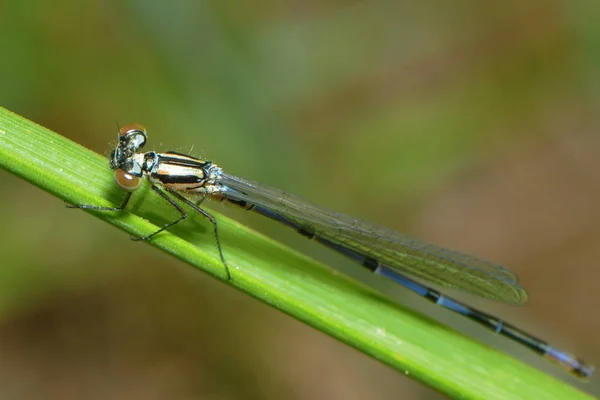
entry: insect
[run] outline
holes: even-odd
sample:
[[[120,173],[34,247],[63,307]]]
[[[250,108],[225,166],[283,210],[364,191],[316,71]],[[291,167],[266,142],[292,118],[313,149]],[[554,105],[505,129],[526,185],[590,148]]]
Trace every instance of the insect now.
[[[527,300],[527,292],[521,287],[515,274],[505,267],[470,255],[443,248],[353,217],[324,209],[287,192],[256,182],[228,174],[214,163],[176,152],[138,152],[147,142],[146,128],[137,124],[120,127],[117,145],[110,155],[110,164],[116,184],[127,193],[119,207],[100,207],[92,205],[77,205],[68,207],[118,212],[125,209],[132,195],[141,185],[144,178],[148,180],[151,188],[180,214],[178,218],[152,233],[135,240],[148,240],[184,220],[188,215],[180,204],[185,204],[200,214],[212,224],[220,257],[230,281],[231,277],[219,238],[218,225],[213,216],[185,195],[194,194],[229,202],[277,221],[322,244],[354,260],[372,272],[386,277],[434,303],[461,315],[536,352],[579,378],[589,378],[595,369],[571,354],[564,352],[500,319],[464,304],[418,282],[413,278],[510,304],[524,304]]]

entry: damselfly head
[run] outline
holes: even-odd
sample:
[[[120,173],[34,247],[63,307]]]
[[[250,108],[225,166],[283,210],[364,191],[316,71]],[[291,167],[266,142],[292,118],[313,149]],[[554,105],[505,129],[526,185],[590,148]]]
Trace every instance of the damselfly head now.
[[[143,175],[143,168],[135,158],[136,153],[134,148],[130,146],[120,144],[110,153],[110,165],[114,172],[114,179],[118,186],[127,191],[134,191],[140,186]]]
[[[110,164],[112,170],[121,169],[130,174],[141,177],[143,173],[142,169],[135,157],[137,151],[145,145],[147,138],[146,130],[142,125],[136,124],[129,124],[119,128],[119,141],[116,147],[110,154]]]
[[[119,128],[119,141],[116,147],[110,154],[110,166],[114,171],[114,179],[118,186],[127,191],[134,191],[140,186],[143,175],[143,169],[136,157],[137,151],[145,145],[147,138],[146,130],[142,125],[136,124],[129,124]]]

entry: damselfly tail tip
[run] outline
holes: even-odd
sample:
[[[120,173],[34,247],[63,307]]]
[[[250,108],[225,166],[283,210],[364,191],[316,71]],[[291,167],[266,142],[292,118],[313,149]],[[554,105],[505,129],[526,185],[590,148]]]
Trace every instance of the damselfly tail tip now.
[[[588,380],[593,374],[595,370],[595,367],[591,365],[583,363],[582,361],[578,360],[577,359],[578,364],[577,368],[571,371],[574,375],[583,380]]]
[[[584,380],[588,380],[593,374],[595,370],[594,366],[588,364],[571,354],[560,351],[550,347],[545,355],[546,358],[555,363],[561,366],[577,378]]]

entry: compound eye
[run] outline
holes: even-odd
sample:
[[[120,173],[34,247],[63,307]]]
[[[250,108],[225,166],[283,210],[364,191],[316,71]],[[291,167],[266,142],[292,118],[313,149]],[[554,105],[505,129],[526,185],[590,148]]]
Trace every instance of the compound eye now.
[[[142,148],[145,144],[147,139],[147,135],[145,127],[139,124],[129,124],[124,126],[119,129],[119,137],[120,143],[126,144],[126,146],[135,150]]]
[[[114,177],[115,181],[120,188],[131,193],[139,188],[141,184],[142,178],[131,174],[121,169],[116,169],[114,173]]]
[[[125,125],[119,129],[119,135],[122,136],[126,136],[128,133],[133,132],[140,132],[144,134],[145,136],[146,132],[147,134],[146,129],[143,125],[133,123],[135,124],[129,124]]]

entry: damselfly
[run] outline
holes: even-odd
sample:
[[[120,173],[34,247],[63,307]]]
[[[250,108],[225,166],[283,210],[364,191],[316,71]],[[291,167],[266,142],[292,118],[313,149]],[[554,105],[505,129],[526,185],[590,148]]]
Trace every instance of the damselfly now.
[[[369,270],[388,278],[436,304],[468,318],[495,332],[523,345],[562,367],[579,378],[588,378],[593,372],[594,368],[572,355],[557,349],[545,342],[493,316],[466,305],[420,283],[407,276],[510,304],[524,304],[527,300],[527,292],[521,287],[515,274],[503,266],[462,253],[433,245],[407,235],[395,232],[355,218],[321,208],[284,191],[226,173],[214,163],[175,152],[138,152],[147,142],[146,129],[138,124],[123,126],[119,131],[117,145],[110,155],[110,165],[116,182],[127,194],[119,207],[101,207],[90,205],[69,206],[75,208],[111,211],[123,211],[133,192],[139,188],[145,176],[151,188],[179,213],[179,218],[148,235],[135,240],[146,240],[184,220],[187,216],[180,203],[187,205],[209,220],[213,227],[221,260],[227,272],[227,278],[232,279],[220,244],[217,221],[208,213],[184,194],[194,194],[226,201],[280,222],[340,253],[356,261]]]

